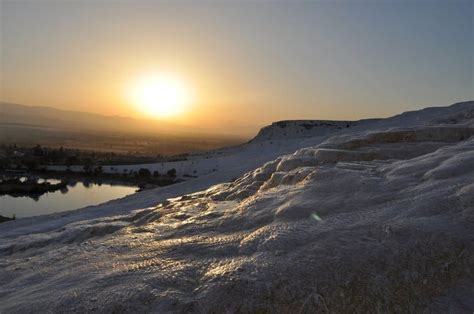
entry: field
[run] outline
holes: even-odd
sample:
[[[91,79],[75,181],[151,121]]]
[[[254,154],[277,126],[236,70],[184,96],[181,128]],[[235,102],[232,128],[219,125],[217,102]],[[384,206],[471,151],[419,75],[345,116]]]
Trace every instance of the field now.
[[[238,144],[245,142],[246,139],[234,137],[197,135],[173,135],[159,134],[155,135],[151,134],[131,134],[106,131],[101,132],[93,131],[69,130],[65,129],[49,128],[43,126],[2,124],[0,127],[0,144],[16,144],[20,146],[34,146],[38,144],[42,146],[56,148],[61,146],[65,148],[106,152],[112,152],[120,154],[130,154],[150,156],[162,155],[163,156],[168,156],[192,152],[205,151]]]

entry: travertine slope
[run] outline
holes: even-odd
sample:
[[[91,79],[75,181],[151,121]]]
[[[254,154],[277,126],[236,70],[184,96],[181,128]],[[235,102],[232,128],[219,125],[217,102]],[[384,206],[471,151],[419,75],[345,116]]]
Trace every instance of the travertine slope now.
[[[472,102],[458,105],[416,120],[423,123],[405,123],[333,136],[317,145],[299,149],[292,154],[281,156],[229,182],[169,199],[149,208],[135,210],[129,213],[69,222],[60,228],[4,237],[0,245],[0,312],[69,311],[208,312],[419,312],[431,310],[438,312],[472,312],[474,308],[474,130]],[[406,121],[414,121],[412,113]]]

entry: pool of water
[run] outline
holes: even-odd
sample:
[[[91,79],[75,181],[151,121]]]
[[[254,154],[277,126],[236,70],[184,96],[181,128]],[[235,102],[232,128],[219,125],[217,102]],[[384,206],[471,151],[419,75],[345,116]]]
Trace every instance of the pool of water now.
[[[0,215],[10,217],[14,215],[18,218],[41,215],[72,210],[92,205],[96,205],[107,201],[123,197],[135,193],[138,188],[134,186],[130,186],[104,183],[100,184],[83,182],[76,182],[76,183],[68,185],[67,189],[44,194],[36,198],[28,197],[14,197],[7,195],[0,195]],[[56,183],[60,180],[47,180],[52,183]]]

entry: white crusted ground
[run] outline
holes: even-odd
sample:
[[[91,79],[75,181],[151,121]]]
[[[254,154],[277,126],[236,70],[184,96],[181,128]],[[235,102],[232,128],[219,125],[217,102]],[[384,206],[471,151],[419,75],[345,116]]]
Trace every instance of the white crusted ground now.
[[[415,312],[424,311],[473,313],[474,304],[474,101],[448,107],[408,114],[377,122],[377,127],[349,132],[338,132],[332,137],[307,139],[307,147],[277,158],[229,183],[224,183],[205,189],[206,181],[201,178],[141,195],[149,200],[162,203],[145,209],[129,210],[144,204],[139,202],[140,194],[101,206],[56,216],[15,221],[0,225],[0,312],[95,311],[120,312],[124,311],[235,312],[263,311],[268,312]],[[209,182],[218,183],[216,173]]]

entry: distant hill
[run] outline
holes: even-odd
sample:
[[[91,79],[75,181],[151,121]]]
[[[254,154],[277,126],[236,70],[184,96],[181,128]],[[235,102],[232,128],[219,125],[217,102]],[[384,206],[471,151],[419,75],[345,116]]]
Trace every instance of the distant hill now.
[[[380,128],[399,127],[407,125],[454,124],[471,124],[474,119],[474,101],[466,101],[457,103],[447,107],[431,107],[420,110],[406,112],[392,117],[377,119],[366,119],[350,121],[348,120],[286,120],[274,122],[270,125],[261,128],[257,135],[251,141],[258,142],[272,140],[276,141],[280,140],[303,139],[334,134],[334,132],[359,130],[369,128]]]
[[[136,119],[127,117],[113,116],[109,116],[91,113],[76,111],[69,111],[43,106],[29,106],[4,102],[0,102],[0,125],[6,125],[20,127],[42,127],[50,129],[55,129],[89,131],[114,132],[138,134],[155,134],[159,133],[179,135],[201,133],[205,132],[188,126],[149,119]]]
[[[366,126],[380,120],[381,119],[363,119],[365,120],[352,121],[318,120],[287,120],[275,122],[261,129],[253,141],[279,140],[301,138],[309,138],[319,136],[328,135],[336,131],[352,128],[356,126]]]
[[[138,119],[116,116],[108,116],[84,112],[62,110],[50,107],[28,106],[3,102],[0,102],[0,144],[16,144],[26,146],[39,144],[44,146],[55,147],[62,146],[68,148],[152,155],[172,155],[197,151],[210,150],[243,142],[246,139],[227,135],[213,134],[206,130],[195,127],[148,119]]]

